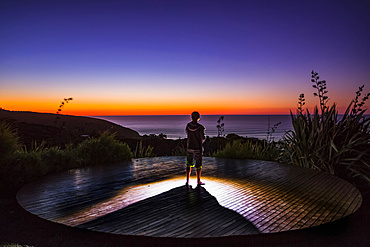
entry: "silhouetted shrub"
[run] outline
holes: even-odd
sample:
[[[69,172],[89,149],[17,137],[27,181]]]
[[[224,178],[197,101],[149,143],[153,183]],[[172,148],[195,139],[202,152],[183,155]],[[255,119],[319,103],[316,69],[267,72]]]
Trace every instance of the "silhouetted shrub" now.
[[[226,138],[222,137],[215,137],[211,138],[208,138],[204,144],[204,154],[207,156],[212,156],[213,154],[219,150],[222,150],[229,141]]]
[[[3,121],[1,122],[0,123],[0,164],[7,162],[8,159],[16,152],[20,149],[21,145],[17,136],[15,132],[11,127],[9,123]]]
[[[281,123],[282,122],[279,122],[273,125],[273,127],[270,127],[270,118],[268,118],[268,122],[267,135],[266,139],[268,143],[274,142],[274,136],[273,136],[277,128]]]
[[[153,147],[149,146],[145,147],[142,145],[142,141],[140,141],[136,146],[134,154],[133,152],[133,157],[135,158],[150,157],[154,157],[155,155],[153,151]]]
[[[52,147],[48,148],[45,148],[41,153],[40,151],[41,157],[41,159],[46,163],[48,167],[50,172],[58,172],[60,171],[77,167],[76,152],[75,150],[67,147],[66,149],[62,149],[59,147]]]
[[[83,166],[100,164],[113,163],[131,159],[132,156],[130,148],[125,144],[115,139],[115,135],[108,132],[104,132],[98,137],[86,140],[81,143],[76,147],[69,145],[64,149],[57,147],[45,147],[42,142],[40,145],[35,142],[30,150],[22,148],[14,131],[6,124],[0,123],[0,146],[1,150],[0,169],[0,196],[14,196],[16,192],[23,184],[34,181],[44,175],[69,169]]]
[[[78,162],[84,165],[92,165],[109,163],[113,163],[125,160],[129,160],[133,157],[130,149],[127,144],[125,144],[116,139],[114,134],[105,131],[98,137],[86,140],[80,143],[77,147],[77,156]]]
[[[316,72],[312,71],[312,82],[316,83],[312,86],[318,89],[318,93],[313,94],[319,97],[321,113],[316,105],[312,115],[311,115],[307,108],[306,112],[300,107],[298,107],[297,115],[291,114],[293,130],[288,132],[283,138],[282,149],[281,155],[278,161],[321,170],[344,178],[360,176],[370,181],[370,134],[369,129],[370,123],[370,119],[364,115],[366,109],[362,108],[370,94],[366,94],[363,99],[359,101],[363,87],[362,85],[356,93],[355,99],[351,101],[345,113],[341,118],[338,113],[335,102],[331,107],[327,107],[326,85],[326,81],[318,81],[319,78]],[[304,95],[300,95],[301,102]]]
[[[179,144],[174,150],[172,155],[177,156],[187,156],[187,150],[185,146],[181,144]]]
[[[7,195],[16,191],[18,188],[17,186],[19,178],[14,174],[15,165],[17,161],[17,153],[21,146],[18,138],[15,132],[8,123],[4,122],[0,122],[0,182],[0,195]]]
[[[236,140],[226,144],[225,148],[214,153],[214,157],[222,158],[241,159],[250,159],[271,160],[275,160],[278,156],[278,150],[274,144],[268,143],[266,141],[260,142],[253,142],[252,140],[248,140],[244,142],[240,140]]]
[[[216,126],[218,130],[218,134],[217,137],[221,137],[225,135],[223,133],[224,131],[224,123],[221,122],[224,120],[224,116],[221,116],[217,121],[217,126]]]

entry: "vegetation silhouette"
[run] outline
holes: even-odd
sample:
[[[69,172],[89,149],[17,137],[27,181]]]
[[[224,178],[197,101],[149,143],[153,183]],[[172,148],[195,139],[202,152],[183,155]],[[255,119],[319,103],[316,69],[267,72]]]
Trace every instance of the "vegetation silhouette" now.
[[[339,114],[335,103],[330,106],[327,105],[328,101],[326,86],[326,81],[319,81],[318,73],[311,71],[313,86],[318,91],[313,94],[319,98],[320,111],[316,105],[311,115],[308,109],[303,110],[304,100],[304,94],[300,95],[296,115],[291,112],[293,130],[286,133],[281,144],[281,155],[278,160],[282,162],[320,170],[348,179],[359,178],[364,179],[370,182],[370,131],[369,133],[370,119],[365,114],[366,110],[363,106],[370,96],[369,92],[360,100],[364,86],[359,87],[355,97],[348,106],[343,116]]]
[[[66,103],[70,103],[68,102],[73,100],[73,98],[72,97],[68,98],[64,98],[63,102],[62,100],[56,113],[55,125],[56,124],[57,126],[57,122],[60,118],[59,114],[60,114],[63,108]],[[64,126],[64,123],[63,124]]]
[[[144,147],[143,145],[141,140],[140,142],[136,144],[136,147],[134,152],[133,153],[133,157],[136,158],[150,157],[154,157],[155,155],[155,153],[153,151],[153,146],[152,148],[149,144],[147,147]]]
[[[282,122],[279,122],[273,125],[274,126],[270,128],[270,118],[269,116],[268,121],[267,135],[266,138],[267,142],[270,143],[274,141],[274,137],[273,135],[275,132],[277,128],[281,123]]]
[[[319,103],[322,112],[327,108],[327,104],[329,100],[328,96],[325,95],[328,93],[325,80],[319,81],[319,77],[317,72],[313,71],[311,73],[311,82],[316,83],[312,85],[312,87],[317,89],[317,93],[315,92],[314,91],[314,96],[319,97],[320,105]]]
[[[0,121],[0,148],[5,150],[1,153],[0,166],[0,178],[2,182],[0,185],[1,188],[0,197],[9,197],[14,196],[18,189],[25,184],[36,180],[45,175],[84,166],[93,165],[99,165],[113,163],[132,159],[132,153],[128,145],[116,139],[115,134],[105,131],[100,136],[87,139],[76,145],[68,145],[63,149],[57,146],[48,147],[43,144],[38,145],[37,143],[30,149],[22,146],[15,132],[10,125]]]
[[[224,120],[224,116],[220,116],[218,120],[217,121],[217,126],[216,126],[218,130],[218,134],[217,137],[221,137],[224,136],[224,123],[221,122]]]

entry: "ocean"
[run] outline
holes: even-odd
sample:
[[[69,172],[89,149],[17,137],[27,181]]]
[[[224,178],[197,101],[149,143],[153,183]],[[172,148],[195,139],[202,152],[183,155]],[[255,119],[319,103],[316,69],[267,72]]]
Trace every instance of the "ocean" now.
[[[158,135],[161,133],[166,135],[168,139],[186,138],[185,127],[191,120],[189,115],[172,115],[168,116],[160,115],[155,115],[153,116],[95,116],[95,118],[100,118],[137,131],[141,135],[148,135],[153,134]],[[285,133],[287,131],[292,129],[291,119],[290,115],[224,115],[224,120],[220,123],[224,123],[224,135],[232,133],[245,137],[251,137],[261,139],[266,139],[268,130],[268,126],[270,126],[270,130],[277,123],[282,122],[277,127],[273,135],[275,141],[279,140]],[[217,121],[221,115],[202,115],[199,123],[205,126],[207,136],[213,137],[218,136]]]

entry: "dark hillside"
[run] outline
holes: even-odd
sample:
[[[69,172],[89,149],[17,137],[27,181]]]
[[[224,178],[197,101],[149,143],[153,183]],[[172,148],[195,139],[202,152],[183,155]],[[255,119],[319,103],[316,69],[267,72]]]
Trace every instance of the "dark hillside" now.
[[[117,137],[121,139],[128,138],[140,138],[138,132],[104,120],[87,117],[65,115],[61,115],[46,113],[24,112],[0,110],[0,121],[6,121],[11,123],[23,143],[28,146],[36,141],[39,145],[43,141],[45,141],[47,145],[61,145],[76,141],[84,136],[94,136],[99,134],[106,130],[109,130],[116,133]]]

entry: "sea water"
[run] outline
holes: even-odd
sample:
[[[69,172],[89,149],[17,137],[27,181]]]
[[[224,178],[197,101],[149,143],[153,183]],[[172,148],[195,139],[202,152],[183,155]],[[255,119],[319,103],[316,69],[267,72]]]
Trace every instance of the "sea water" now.
[[[292,129],[291,119],[290,115],[224,115],[224,119],[220,122],[224,124],[224,129],[223,136],[232,133],[245,137],[251,137],[261,139],[266,139],[268,131],[271,131],[275,124],[282,122],[275,128],[275,132],[271,135],[275,141],[279,140],[286,132]],[[153,134],[157,135],[162,134],[166,135],[168,139],[186,138],[185,126],[191,120],[189,115],[155,115],[153,116],[95,116],[95,118],[100,118],[137,131],[141,135],[148,135]],[[214,137],[218,135],[217,122],[221,115],[202,115],[199,123],[205,126],[207,136]]]

